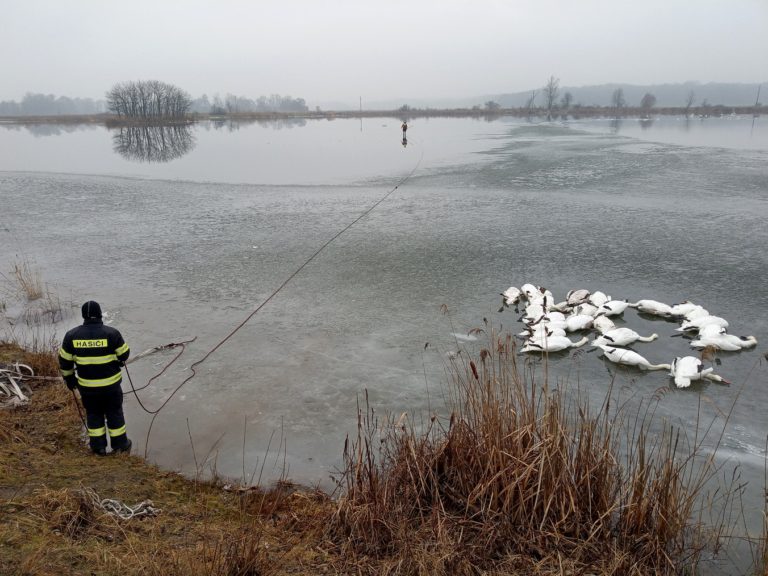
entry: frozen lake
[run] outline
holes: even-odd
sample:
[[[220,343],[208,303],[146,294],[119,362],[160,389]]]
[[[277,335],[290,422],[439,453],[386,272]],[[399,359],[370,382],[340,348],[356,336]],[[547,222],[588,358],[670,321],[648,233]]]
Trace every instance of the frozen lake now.
[[[742,464],[753,529],[760,509],[768,418],[768,382],[764,356],[768,339],[768,225],[768,140],[764,117],[690,120],[663,118],[645,127],[636,120],[529,123],[520,120],[414,119],[404,148],[397,119],[314,121],[293,124],[199,125],[181,134],[153,135],[152,143],[114,130],[0,127],[0,268],[4,273],[20,255],[33,261],[59,296],[78,307],[71,317],[49,329],[58,337],[78,322],[79,303],[97,299],[136,353],[156,345],[198,337],[167,374],[138,395],[154,409],[189,375],[188,369],[241,323],[319,248],[404,180],[383,203],[332,243],[204,363],[164,409],[154,425],[148,448],[151,461],[192,474],[195,467],[188,428],[199,460],[211,450],[219,473],[234,477],[250,476],[270,449],[264,476],[275,477],[285,465],[292,480],[325,485],[340,462],[345,435],[355,427],[357,399],[367,390],[378,413],[438,410],[448,351],[475,343],[454,339],[484,322],[518,329],[514,311],[498,312],[501,290],[528,282],[546,286],[561,300],[571,288],[587,288],[634,301],[645,297],[670,303],[689,299],[730,320],[729,333],[757,336],[758,349],[720,354],[716,372],[734,382],[730,387],[702,383],[677,391],[666,373],[618,370],[617,383],[647,400],[663,387],[658,413],[689,429],[701,406],[704,422],[734,409],[725,432],[723,454]],[[644,318],[630,309],[622,322],[641,333],[658,332],[660,339],[634,348],[656,363],[693,353],[685,339],[671,337],[678,324]],[[575,371],[568,354],[549,359],[552,367],[602,398],[616,369],[594,354],[578,354]],[[125,404],[130,437],[143,450],[150,418],[129,395]],[[135,386],[143,385],[172,356],[166,352],[129,365]],[[175,151],[152,157],[158,141],[172,142]]]

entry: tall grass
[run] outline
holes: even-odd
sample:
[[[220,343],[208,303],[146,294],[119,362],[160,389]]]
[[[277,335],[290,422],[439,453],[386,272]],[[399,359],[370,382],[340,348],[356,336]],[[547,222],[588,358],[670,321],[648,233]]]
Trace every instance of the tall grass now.
[[[22,322],[28,326],[35,326],[50,322],[54,323],[63,319],[72,306],[71,302],[64,302],[55,290],[42,281],[42,275],[38,268],[26,257],[17,256],[11,267],[10,275],[0,273],[0,290],[3,294],[3,298],[0,302],[0,312],[5,313],[9,307],[9,302],[20,302],[24,307],[24,311],[16,318],[10,323]]]
[[[40,271],[33,267],[28,259],[14,261],[12,268],[12,274],[15,279],[17,284],[21,289],[28,300],[31,301],[41,298],[43,293],[42,281]]]
[[[450,419],[431,417],[428,422],[412,423],[406,415],[388,419],[381,425],[366,400],[359,408],[357,436],[345,444],[345,465],[339,480],[342,491],[335,515],[329,525],[329,536],[340,545],[341,554],[365,572],[366,558],[375,559],[379,572],[397,574],[473,574],[497,570],[534,574],[584,573],[603,574],[675,574],[694,569],[708,551],[715,551],[723,526],[705,526],[707,492],[719,471],[713,457],[703,457],[700,437],[689,438],[678,428],[656,420],[651,402],[630,411],[627,404],[615,405],[609,391],[600,409],[593,409],[579,392],[550,388],[547,379],[529,365],[519,364],[513,337],[489,332],[489,344],[476,355],[454,363],[447,392]],[[717,505],[732,506],[736,491],[728,486]]]

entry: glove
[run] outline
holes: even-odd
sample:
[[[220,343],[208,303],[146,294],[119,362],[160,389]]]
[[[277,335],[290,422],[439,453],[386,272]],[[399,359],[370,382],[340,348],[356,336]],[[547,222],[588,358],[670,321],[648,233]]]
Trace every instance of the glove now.
[[[75,376],[68,376],[64,378],[65,382],[66,385],[69,390],[73,390],[75,389],[77,384],[77,380]]]

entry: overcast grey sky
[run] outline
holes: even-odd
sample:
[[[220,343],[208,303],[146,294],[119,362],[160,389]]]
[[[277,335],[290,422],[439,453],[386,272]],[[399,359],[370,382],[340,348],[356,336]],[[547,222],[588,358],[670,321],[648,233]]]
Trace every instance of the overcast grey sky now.
[[[550,75],[560,78],[562,87],[616,82],[630,84],[672,83],[690,80],[704,82],[760,82],[768,79],[768,0],[254,0],[250,1],[222,0],[3,0],[0,10],[0,100],[20,100],[27,91],[99,99],[114,83],[126,80],[155,79],[175,84],[194,96],[231,93],[251,97],[276,93],[304,98],[310,106],[329,101],[356,102],[401,98],[446,98],[515,92],[541,87]]]

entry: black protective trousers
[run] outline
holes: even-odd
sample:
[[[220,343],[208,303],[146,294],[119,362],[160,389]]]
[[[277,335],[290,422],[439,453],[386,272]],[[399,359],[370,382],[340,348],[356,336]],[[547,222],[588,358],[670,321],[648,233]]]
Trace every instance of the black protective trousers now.
[[[86,412],[86,423],[88,431],[90,449],[95,452],[107,449],[107,435],[109,435],[112,451],[126,447],[128,440],[125,428],[125,420],[123,410],[123,395],[121,387],[118,383],[106,387],[90,388],[78,386],[84,408]]]

